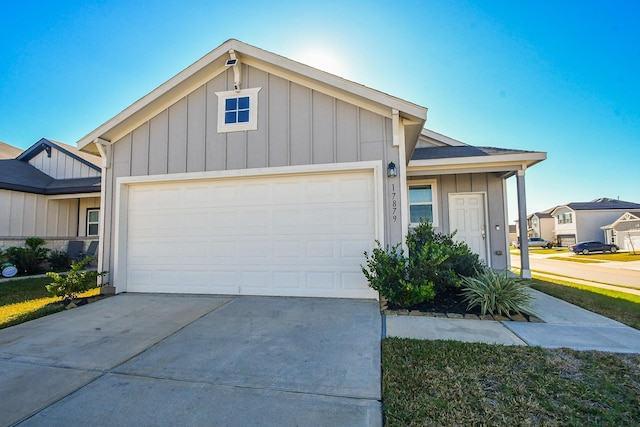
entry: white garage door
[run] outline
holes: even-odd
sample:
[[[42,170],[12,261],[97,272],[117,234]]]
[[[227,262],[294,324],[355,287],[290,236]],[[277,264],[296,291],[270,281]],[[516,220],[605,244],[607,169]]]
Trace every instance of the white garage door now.
[[[131,292],[155,292],[376,298],[376,294],[369,288],[360,268],[364,260],[362,252],[371,250],[377,237],[375,233],[375,197],[373,172],[368,170],[308,175],[223,179],[130,185],[128,193],[126,251],[126,291]]]

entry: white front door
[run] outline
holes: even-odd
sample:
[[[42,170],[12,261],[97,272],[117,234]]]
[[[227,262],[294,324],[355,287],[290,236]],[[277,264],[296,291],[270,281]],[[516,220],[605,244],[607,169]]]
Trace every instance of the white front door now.
[[[479,255],[480,259],[485,261],[489,265],[487,257],[487,231],[486,227],[484,193],[455,193],[449,195],[449,209],[450,231],[456,231],[455,240],[464,242],[469,246],[471,250]]]

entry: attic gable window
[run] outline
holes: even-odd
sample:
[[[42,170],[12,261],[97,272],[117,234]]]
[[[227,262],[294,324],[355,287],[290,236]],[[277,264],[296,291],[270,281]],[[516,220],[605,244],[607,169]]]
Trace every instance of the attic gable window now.
[[[251,88],[238,91],[232,91],[216,92],[218,99],[218,117],[217,130],[219,133],[239,131],[257,130],[258,91],[262,88]]]

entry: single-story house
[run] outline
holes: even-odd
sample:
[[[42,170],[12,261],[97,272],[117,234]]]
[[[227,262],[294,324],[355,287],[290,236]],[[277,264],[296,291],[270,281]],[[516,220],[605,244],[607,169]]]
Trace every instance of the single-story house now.
[[[68,240],[98,240],[99,234],[101,158],[62,143],[43,138],[24,151],[16,148],[18,153],[14,158],[0,159],[0,247],[23,246],[26,238],[39,237],[45,239],[47,248],[66,251]]]
[[[442,232],[458,231],[456,237],[467,242],[492,268],[503,269],[509,266],[506,209],[505,178],[517,175],[519,190],[524,194],[524,170],[545,159],[547,153],[471,146],[423,128],[428,109],[235,40],[229,40],[78,141],[78,149],[103,156],[102,192],[104,217],[98,269],[109,271],[108,281],[119,292],[155,292],[377,298],[361,272],[365,251],[371,251],[376,240],[387,246],[403,242],[410,227],[422,218],[430,220]]]
[[[621,250],[628,251],[640,252],[640,210],[637,210],[624,213],[612,223],[605,226],[601,227],[604,231],[605,235],[605,242],[618,245]]]
[[[569,203],[555,207],[550,213],[555,218],[554,231],[555,237],[559,246],[568,246],[581,241],[603,241],[605,237],[601,228],[606,225],[610,224],[627,211],[636,210],[640,210],[640,204],[609,198],[600,198],[589,202],[575,202]]]

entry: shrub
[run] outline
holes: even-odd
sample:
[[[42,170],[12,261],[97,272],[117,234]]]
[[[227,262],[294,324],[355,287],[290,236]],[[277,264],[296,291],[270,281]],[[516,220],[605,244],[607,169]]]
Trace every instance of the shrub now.
[[[380,242],[376,241],[377,245],[373,250],[370,257],[365,251],[367,267],[362,266],[362,270],[369,283],[370,287],[377,291],[390,302],[402,306],[408,306],[432,299],[435,295],[433,284],[420,280],[416,280],[412,275],[413,271],[409,266],[409,262],[399,244],[386,250],[381,247]]]
[[[51,271],[64,271],[68,270],[70,266],[70,262],[68,254],[65,251],[54,250],[50,252],[48,257],[48,261]]]
[[[448,287],[459,287],[462,283],[462,276],[473,276],[484,267],[477,254],[472,251],[465,242],[458,242],[454,240],[455,233],[445,234],[435,232],[431,223],[422,222],[407,234],[407,244],[410,254],[414,254],[421,260],[417,264],[419,274],[430,276],[434,283],[436,292],[444,290]],[[429,259],[429,255],[436,255],[437,262]]]
[[[409,306],[432,300],[437,292],[451,286],[458,287],[462,283],[461,274],[471,275],[477,270],[483,268],[478,256],[471,251],[466,244],[453,241],[454,234],[437,234],[430,223],[421,223],[407,235],[408,257],[398,245],[383,249],[378,241],[370,256],[365,251],[366,267],[362,266],[362,270],[371,287],[381,293],[390,303],[403,307]]]
[[[26,247],[9,247],[6,251],[6,255],[9,259],[16,267],[20,273],[30,275],[39,273],[43,270],[42,265],[47,260],[49,249],[42,247],[45,242],[42,238],[33,237],[26,239],[25,243]]]
[[[56,272],[47,272],[46,275],[54,280],[45,288],[52,294],[61,297],[66,300],[71,300],[77,297],[78,294],[93,288],[98,287],[97,281],[97,277],[104,275],[107,272],[88,271],[82,270],[94,257],[86,257],[78,263],[74,261],[71,265],[71,270],[67,275],[62,275]]]
[[[503,315],[510,317],[512,312],[519,313],[528,306],[531,299],[527,282],[521,279],[510,277],[507,270],[497,273],[489,268],[484,268],[474,277],[463,277],[462,294],[465,300],[468,304],[468,308],[479,306],[483,315],[487,313]]]

